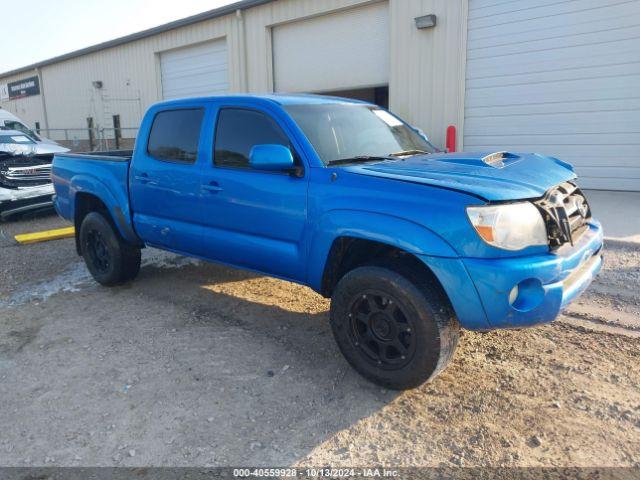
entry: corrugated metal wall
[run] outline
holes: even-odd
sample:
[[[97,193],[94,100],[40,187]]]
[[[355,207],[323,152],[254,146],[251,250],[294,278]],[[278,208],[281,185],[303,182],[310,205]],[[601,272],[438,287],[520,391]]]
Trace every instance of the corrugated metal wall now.
[[[49,122],[52,127],[61,128],[84,126],[86,117],[93,117],[96,124],[106,127],[112,127],[112,114],[121,114],[121,127],[133,127],[138,125],[144,112],[149,105],[161,99],[159,56],[160,52],[213,39],[226,37],[230,45],[229,65],[231,89],[238,89],[238,55],[235,47],[237,23],[233,14],[224,17],[167,32],[115,47],[43,67],[42,74],[44,79]],[[92,81],[103,81],[103,89],[97,89],[92,86]]]
[[[228,46],[229,78],[230,92],[273,92],[273,67],[271,27],[300,19],[316,16],[374,2],[358,0],[279,0],[242,11],[240,15],[232,14],[183,27],[115,47],[41,67],[50,128],[85,127],[87,117],[93,117],[97,126],[112,127],[112,114],[120,114],[122,127],[137,126],[143,113],[149,105],[161,99],[159,56],[160,52],[214,39],[225,38]],[[428,132],[438,145],[444,144],[444,130],[449,123],[460,123],[462,77],[460,60],[464,54],[464,15],[466,0],[389,0],[391,38],[390,107],[408,120]],[[40,96],[0,103],[31,124],[39,120],[44,127]],[[438,14],[438,27],[420,32],[414,25],[414,17],[432,13]],[[30,76],[30,71],[8,79],[1,78],[0,83]],[[100,91],[91,85],[97,79],[104,83]]]
[[[578,0],[563,2],[513,0],[499,3],[492,0],[471,0],[468,27],[468,47],[465,143],[466,150],[481,151],[506,149],[518,152],[537,152],[558,157],[573,164],[584,188],[640,191],[640,12],[640,1],[610,0]]]
[[[466,28],[467,0],[390,0],[391,28],[390,108],[402,117],[423,129],[437,145],[444,146],[447,125],[455,125],[458,129],[458,144],[460,144],[464,119],[464,83],[466,56]],[[418,31],[413,18],[434,13],[437,17],[437,27]]]

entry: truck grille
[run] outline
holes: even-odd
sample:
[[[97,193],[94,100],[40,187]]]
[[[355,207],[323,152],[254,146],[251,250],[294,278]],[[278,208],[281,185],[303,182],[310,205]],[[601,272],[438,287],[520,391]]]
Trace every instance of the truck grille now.
[[[0,184],[6,188],[13,188],[43,185],[51,183],[51,156],[45,156],[41,157],[35,156],[29,158],[29,162],[24,159],[17,159],[0,164]]]
[[[587,224],[591,217],[591,210],[586,198],[580,189],[572,182],[564,182],[548,191],[543,198],[534,202],[541,212],[546,224],[550,248],[557,248],[569,242],[572,246],[588,228]]]

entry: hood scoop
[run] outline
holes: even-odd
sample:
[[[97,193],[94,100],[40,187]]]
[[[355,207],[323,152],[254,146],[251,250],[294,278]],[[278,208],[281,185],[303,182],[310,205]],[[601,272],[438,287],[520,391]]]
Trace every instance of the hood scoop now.
[[[548,189],[576,177],[571,166],[554,158],[537,154],[502,152],[473,152],[441,153],[426,155],[417,155],[403,160],[346,166],[345,170],[355,173],[425,184],[468,192],[487,200],[511,200],[542,197]]]
[[[504,168],[505,164],[505,160],[519,158],[519,156],[509,152],[505,151],[499,151],[485,156],[481,159],[485,164],[494,168]]]

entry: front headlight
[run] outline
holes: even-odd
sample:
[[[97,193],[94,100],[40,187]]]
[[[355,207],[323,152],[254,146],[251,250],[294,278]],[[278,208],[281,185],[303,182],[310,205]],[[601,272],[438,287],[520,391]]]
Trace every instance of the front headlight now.
[[[505,250],[520,250],[530,246],[547,245],[547,235],[545,223],[538,209],[531,202],[518,202],[520,203],[467,207],[467,214],[473,226],[479,235],[486,243]]]

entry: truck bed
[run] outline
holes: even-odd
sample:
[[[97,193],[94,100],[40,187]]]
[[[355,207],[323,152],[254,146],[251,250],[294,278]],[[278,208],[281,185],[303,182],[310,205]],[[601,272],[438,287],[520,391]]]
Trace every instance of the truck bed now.
[[[106,206],[124,238],[133,242],[138,240],[134,236],[131,220],[129,200],[129,183],[128,179],[130,162],[133,152],[129,150],[116,150],[101,152],[55,154],[53,161],[52,172],[55,188],[54,206],[61,217],[74,222],[76,201],[79,195],[86,195],[89,191]]]
[[[55,157],[65,156],[63,157],[80,158],[88,160],[96,160],[115,161],[126,162],[130,161],[133,155],[133,150],[111,150],[109,151],[91,152],[71,153],[59,154]]]

